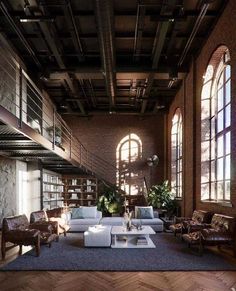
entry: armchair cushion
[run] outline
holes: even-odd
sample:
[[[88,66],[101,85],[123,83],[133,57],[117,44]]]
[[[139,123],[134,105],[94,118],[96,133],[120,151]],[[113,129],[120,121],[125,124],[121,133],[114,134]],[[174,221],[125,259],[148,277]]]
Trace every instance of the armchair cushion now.
[[[53,232],[53,228],[52,224],[48,223],[50,222],[44,221],[37,221],[29,225],[29,229],[35,229],[43,232],[47,232],[51,233]]]
[[[44,210],[39,210],[41,211],[35,211],[31,213],[30,218],[30,223],[33,223],[37,221],[48,221],[47,211],[46,213]]]
[[[223,215],[219,214],[214,214],[211,223],[211,227],[205,228],[201,231],[203,243],[208,243],[213,242],[217,243],[230,242],[235,240],[235,218],[233,217]]]
[[[11,230],[5,235],[5,239],[10,242],[17,244],[21,244],[25,243],[26,244],[30,244],[33,240],[33,238],[37,238],[37,237],[40,233],[40,231],[36,229],[29,229],[21,230],[17,229],[15,230]]]
[[[227,231],[221,231],[210,228],[211,229],[203,229],[202,232],[202,236],[205,241],[210,242],[210,241],[215,242],[213,241],[218,242],[229,241],[233,241],[233,238],[231,233]]]

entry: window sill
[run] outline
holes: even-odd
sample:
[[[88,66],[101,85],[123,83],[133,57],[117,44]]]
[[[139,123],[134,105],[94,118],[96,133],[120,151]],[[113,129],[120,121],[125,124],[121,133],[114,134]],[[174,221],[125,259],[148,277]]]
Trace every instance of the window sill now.
[[[221,201],[222,202],[217,201],[205,200],[201,200],[202,203],[209,203],[216,204],[220,206],[229,207],[233,207],[233,204],[231,202]]]

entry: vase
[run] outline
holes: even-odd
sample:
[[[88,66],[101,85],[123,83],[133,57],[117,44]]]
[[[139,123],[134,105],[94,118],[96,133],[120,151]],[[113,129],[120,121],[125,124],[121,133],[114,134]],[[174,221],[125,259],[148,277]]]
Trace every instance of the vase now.
[[[127,231],[131,231],[131,227],[132,225],[131,220],[130,218],[127,222]]]

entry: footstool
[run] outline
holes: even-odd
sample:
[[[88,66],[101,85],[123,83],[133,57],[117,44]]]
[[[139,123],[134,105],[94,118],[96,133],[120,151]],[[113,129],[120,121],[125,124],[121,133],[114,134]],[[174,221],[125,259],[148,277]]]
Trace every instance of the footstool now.
[[[112,226],[106,225],[93,225],[95,226],[90,226],[87,231],[84,232],[84,246],[87,247],[110,247],[111,245],[111,230]]]

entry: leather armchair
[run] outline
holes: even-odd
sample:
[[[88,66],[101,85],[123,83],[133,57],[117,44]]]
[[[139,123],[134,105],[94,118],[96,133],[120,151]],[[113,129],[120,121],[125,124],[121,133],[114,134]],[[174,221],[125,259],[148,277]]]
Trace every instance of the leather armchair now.
[[[187,242],[189,247],[192,245],[199,245],[199,253],[202,254],[205,245],[215,245],[219,246],[223,244],[233,244],[234,255],[236,256],[235,228],[236,227],[235,218],[233,217],[227,216],[220,214],[214,214],[210,224],[203,224],[199,226],[192,226],[188,228],[194,231],[183,235],[183,239]]]
[[[214,214],[210,225],[208,225],[200,231],[199,244],[199,248],[200,252],[202,252],[205,245],[215,245],[219,246],[225,244],[233,244],[234,257],[236,254],[236,221],[234,217],[218,214]]]
[[[59,235],[63,233],[65,237],[66,235],[66,233],[69,229],[70,228],[66,221],[66,220],[63,216],[63,208],[57,208],[55,209],[49,210],[45,212],[46,211],[40,210],[41,211],[32,212],[30,216],[30,221],[31,223],[39,221],[44,221],[44,223],[47,223],[51,225],[53,229],[53,233],[55,233],[59,237]]]
[[[171,225],[170,225],[169,229],[173,231],[175,236],[176,236],[177,233],[179,233],[183,234],[187,232],[197,231],[199,226],[203,224],[210,223],[212,217],[212,213],[207,211],[199,210],[195,210],[191,218],[187,217],[176,217],[175,220],[175,224]]]
[[[40,211],[36,211],[31,213],[30,218],[30,223],[33,224],[37,223],[41,225],[43,224],[46,225],[51,226],[52,229],[52,233],[57,235],[57,242],[58,240],[59,233],[58,222],[54,221],[52,221],[52,222],[48,220],[47,213],[45,211],[41,210]]]
[[[19,244],[20,249],[19,250],[19,254],[22,254],[22,246],[25,245],[25,246],[30,245],[35,246],[36,254],[38,257],[40,254],[40,243],[45,243],[49,244],[49,248],[51,246],[51,242],[56,238],[52,234],[52,230],[51,226],[47,225],[43,225],[38,223],[33,224],[29,224],[29,222],[26,215],[21,215],[17,216],[8,217],[3,219],[2,228],[1,250],[2,254],[2,258],[5,259],[6,251]],[[14,244],[13,246],[5,247],[8,242]]]
[[[59,234],[64,234],[65,237],[67,232],[70,228],[70,226],[68,225],[66,213],[64,208],[63,207],[59,207],[59,208],[48,210],[47,211],[46,210],[49,221],[57,221],[58,223],[58,228]]]

